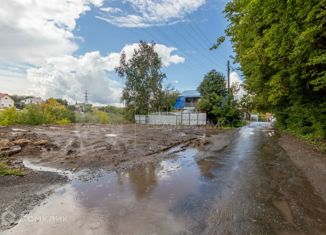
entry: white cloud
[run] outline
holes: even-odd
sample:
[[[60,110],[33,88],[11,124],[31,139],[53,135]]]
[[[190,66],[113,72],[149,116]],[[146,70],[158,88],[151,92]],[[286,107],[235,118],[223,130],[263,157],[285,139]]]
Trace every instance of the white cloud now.
[[[122,10],[118,8],[108,7],[104,7],[99,9],[102,11],[108,13],[113,13],[113,14],[117,13],[121,13],[122,11]]]
[[[173,47],[167,47],[166,45],[160,44],[156,44],[154,48],[154,49],[158,54],[162,61],[163,66],[167,67],[173,64],[185,63],[185,58],[178,55],[173,55],[172,53],[176,51],[177,51],[177,49]],[[120,53],[113,53],[110,55],[113,62],[114,58],[116,60],[115,64],[115,68],[119,63],[119,59],[118,61],[117,58],[120,59],[120,54],[123,50],[126,54],[126,59],[129,60],[132,56],[134,54],[134,50],[139,48],[138,43],[133,43],[135,44],[129,44],[124,47],[121,51]]]
[[[235,72],[231,72],[230,77],[230,84],[231,86],[234,85],[238,87],[239,89],[237,93],[235,94],[235,98],[236,100],[240,100],[245,94],[246,93],[242,85],[243,83],[242,79],[241,81],[239,74]]]
[[[111,53],[106,56],[101,56],[98,51],[87,53],[82,56],[76,57],[68,55],[60,57],[55,57],[47,59],[46,63],[40,67],[27,70],[27,79],[33,86],[31,92],[36,95],[46,98],[53,97],[61,97],[71,102],[76,101],[83,101],[85,89],[89,94],[89,98],[90,102],[100,104],[119,103],[123,86],[121,82],[110,79],[108,72],[112,72],[119,65],[120,57],[123,50],[126,54],[127,60],[132,57],[134,50],[138,48],[138,44],[127,45],[118,53]],[[169,66],[172,64],[182,63],[185,59],[177,55],[170,54],[177,49],[158,44],[154,48],[161,58],[164,66]]]
[[[103,104],[110,103],[119,103],[122,88],[122,84],[109,78],[106,72],[111,70],[111,67],[109,63],[109,57],[102,57],[99,52],[91,52],[79,57],[66,56],[48,59],[46,63],[42,67],[30,69],[27,72],[27,78],[33,85],[33,93],[45,98],[54,97],[61,97],[70,101],[83,101],[85,89],[87,90],[89,95],[89,100],[93,103],[99,103]]]
[[[122,14],[121,8],[103,7],[104,0],[10,0],[1,2],[0,15],[0,70],[1,92],[7,92],[21,94],[39,95],[45,98],[52,97],[61,97],[70,100],[82,101],[84,91],[89,89],[89,100],[94,103],[119,103],[122,87],[120,82],[110,79],[107,71],[113,71],[119,63],[121,52],[111,53],[106,56],[101,56],[99,52],[91,52],[78,57],[72,55],[79,48],[75,41],[79,39],[73,33],[76,28],[76,22],[82,14],[90,10],[92,6],[98,7],[107,14]],[[155,49],[161,57],[164,67],[173,64],[183,63],[185,59],[175,54],[176,48],[158,44]],[[126,45],[123,49],[130,58],[137,47],[137,44]],[[136,1],[126,1],[135,7]],[[143,21],[146,14],[141,16],[139,20]],[[189,10],[183,9],[184,14]],[[186,4],[187,9],[192,8]],[[151,7],[155,7],[153,1]],[[157,3],[161,5],[165,3]]]
[[[9,61],[24,62],[32,64],[40,64],[47,58],[72,54],[78,47],[74,40],[76,39],[72,32],[76,26],[76,20],[84,13],[90,10],[91,4],[100,8],[103,0],[72,0],[68,1],[56,0],[47,1],[43,0],[11,0],[1,2],[0,17],[0,61]]]
[[[181,21],[189,14],[195,11],[200,7],[205,4],[206,0],[125,0],[121,1],[130,8],[130,12],[122,11],[121,9],[113,11],[108,11],[102,10],[102,16],[96,17],[107,22],[120,27],[147,27],[157,25],[169,24]]]

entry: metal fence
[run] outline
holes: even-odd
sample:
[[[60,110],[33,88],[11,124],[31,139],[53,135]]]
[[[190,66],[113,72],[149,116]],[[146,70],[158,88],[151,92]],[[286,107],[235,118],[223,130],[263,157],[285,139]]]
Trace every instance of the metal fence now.
[[[154,113],[156,114],[142,115],[135,115],[135,120],[137,124],[142,124],[161,125],[186,125],[195,126],[206,125],[207,121],[207,117],[206,113]]]

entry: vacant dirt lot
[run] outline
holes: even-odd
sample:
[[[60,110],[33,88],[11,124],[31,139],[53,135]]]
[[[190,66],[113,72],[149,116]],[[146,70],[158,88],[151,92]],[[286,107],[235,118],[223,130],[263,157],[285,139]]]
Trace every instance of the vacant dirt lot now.
[[[0,223],[0,231],[5,229],[4,234],[68,234],[143,234],[147,233],[170,234],[326,234],[326,204],[322,197],[325,191],[324,166],[324,156],[310,150],[293,138],[278,137],[268,123],[252,123],[237,130],[221,130],[205,128],[183,128],[133,125],[114,126],[106,125],[88,125],[21,127],[0,128],[1,160],[12,166],[22,167],[25,173],[24,177],[5,176],[0,178],[0,215],[7,213],[16,215],[15,219],[7,219],[10,223]],[[34,221],[27,223],[19,221],[20,218],[38,218],[53,215],[63,216],[68,220],[59,224]],[[36,172],[23,167],[32,167]],[[63,169],[67,174],[61,174]]]
[[[209,143],[209,136],[224,133],[214,140],[215,149],[223,149],[232,139],[232,131],[225,132],[220,130],[203,128],[182,128],[153,126],[131,125],[71,125],[69,126],[42,126],[32,127],[28,126],[0,127],[0,161],[5,162],[11,167],[20,168],[24,173],[25,177],[8,176],[0,177],[0,214],[10,211],[19,216],[12,221],[17,221],[21,215],[27,213],[35,206],[40,204],[43,199],[52,193],[54,189],[67,182],[67,178],[51,172],[36,172],[24,167],[23,161],[28,160],[39,165],[65,170],[76,171],[87,169],[95,172],[99,169],[112,170],[118,171],[149,163],[154,164],[160,162],[165,155],[161,154],[178,145],[181,149],[191,145],[202,148]],[[2,228],[2,230],[14,226],[15,222]]]
[[[167,150],[177,145],[189,145],[193,144],[198,146],[207,144],[207,137],[213,134],[217,134],[222,132],[215,129],[185,127],[181,128],[156,126],[128,125],[73,125],[69,126],[13,127],[0,129],[0,140],[7,145],[6,151],[8,152],[8,146],[15,151],[21,147],[21,152],[9,156],[3,152],[2,160],[8,161],[9,164],[18,164],[24,159],[29,159],[34,162],[58,168],[72,170],[78,170],[82,168],[88,168],[95,169],[99,167],[106,169],[128,168],[136,164],[141,164],[148,161],[155,161],[160,159],[159,153]]]

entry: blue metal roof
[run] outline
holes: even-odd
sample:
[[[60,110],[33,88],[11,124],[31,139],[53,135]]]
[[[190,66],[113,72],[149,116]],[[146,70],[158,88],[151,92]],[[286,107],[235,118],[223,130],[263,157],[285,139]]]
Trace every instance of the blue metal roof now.
[[[199,98],[201,97],[200,93],[196,90],[189,90],[182,92],[180,96],[177,99],[175,103],[174,108],[178,110],[181,109],[182,109],[186,106],[185,105],[186,98]]]
[[[196,90],[187,90],[183,92],[182,92],[180,96],[189,97],[201,97],[200,93]]]

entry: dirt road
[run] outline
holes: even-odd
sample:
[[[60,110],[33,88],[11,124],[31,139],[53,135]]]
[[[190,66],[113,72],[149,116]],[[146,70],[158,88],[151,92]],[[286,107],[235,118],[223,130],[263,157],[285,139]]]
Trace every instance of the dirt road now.
[[[53,194],[43,201],[41,205],[31,210],[29,214],[22,216],[17,225],[2,233],[7,234],[182,234],[307,234],[326,234],[326,203],[304,173],[291,160],[287,154],[279,144],[279,138],[267,124],[254,123],[235,132],[215,133],[211,130],[193,129],[170,130],[167,128],[152,130],[140,127],[135,148],[130,149],[118,148],[124,150],[122,156],[128,156],[124,161],[114,162],[103,157],[122,143],[132,144],[132,135],[128,136],[129,131],[123,130],[114,132],[110,129],[90,131],[85,139],[78,148],[92,152],[87,156],[73,148],[72,153],[68,154],[74,142],[55,148],[62,143],[67,143],[67,134],[83,136],[83,129],[74,130],[70,129],[60,130],[61,140],[55,131],[38,131],[37,138],[49,138],[54,149],[46,150],[47,146],[41,147],[40,154],[23,163],[31,168],[49,172],[54,171],[69,178],[68,183],[53,190]],[[100,133],[110,139],[110,150],[104,147],[97,153],[92,146],[100,147],[104,144],[96,142],[94,137]],[[64,153],[53,157],[53,163],[48,155],[42,151]],[[20,156],[21,160],[25,159],[30,148],[26,147]],[[73,163],[66,159],[67,155],[77,156]],[[123,136],[121,140],[117,138],[114,142],[111,138]],[[150,139],[151,147],[146,143],[146,139]],[[40,164],[47,167],[39,168]],[[157,140],[158,135],[163,138]]]

